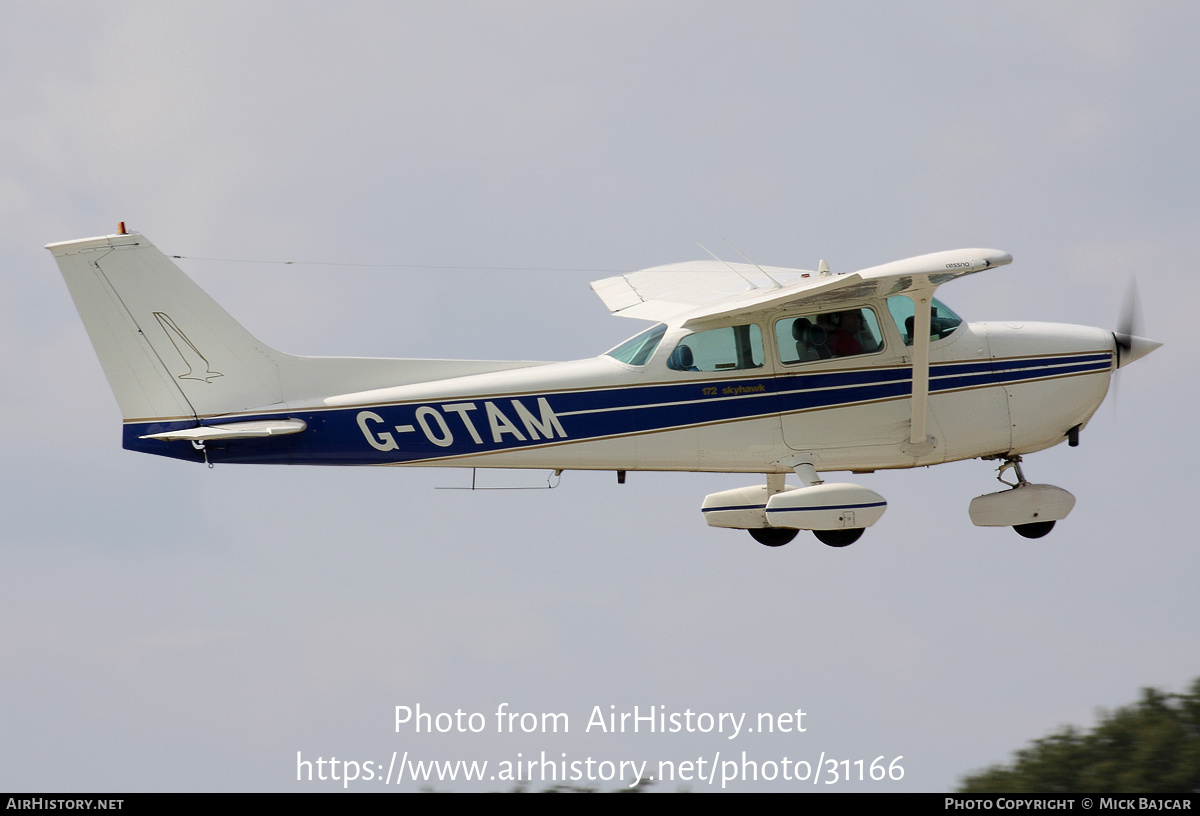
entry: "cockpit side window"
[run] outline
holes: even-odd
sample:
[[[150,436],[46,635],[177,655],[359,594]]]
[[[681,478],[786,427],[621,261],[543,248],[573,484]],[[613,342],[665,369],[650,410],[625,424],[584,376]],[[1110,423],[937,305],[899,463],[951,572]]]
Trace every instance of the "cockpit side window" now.
[[[825,359],[846,357],[872,353],[881,349],[883,345],[882,334],[873,309],[862,308],[785,318],[775,322],[776,337],[781,362],[788,365]]]
[[[624,342],[606,353],[607,355],[621,362],[634,366],[642,366],[649,360],[658,346],[667,328],[666,324],[660,323]]]
[[[684,337],[672,352],[667,364],[670,369],[680,371],[713,372],[759,368],[763,366],[765,360],[761,330],[755,323],[693,333]]]
[[[906,296],[901,295],[888,298],[888,307],[895,323],[903,338],[905,345],[912,345],[915,309],[913,300]],[[960,317],[934,297],[931,303],[931,318],[930,339],[937,340],[948,336],[963,322]]]

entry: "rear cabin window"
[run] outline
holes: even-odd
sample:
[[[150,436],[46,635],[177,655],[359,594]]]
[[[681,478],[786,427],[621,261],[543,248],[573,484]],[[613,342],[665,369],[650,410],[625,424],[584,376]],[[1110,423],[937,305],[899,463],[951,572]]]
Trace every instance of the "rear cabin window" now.
[[[668,361],[668,368],[679,371],[702,372],[717,372],[761,368],[765,360],[761,329],[754,323],[693,333],[683,338],[674,349]]]
[[[785,318],[776,322],[776,336],[781,363],[793,364],[874,353],[882,348],[882,335],[874,310],[863,308]]]

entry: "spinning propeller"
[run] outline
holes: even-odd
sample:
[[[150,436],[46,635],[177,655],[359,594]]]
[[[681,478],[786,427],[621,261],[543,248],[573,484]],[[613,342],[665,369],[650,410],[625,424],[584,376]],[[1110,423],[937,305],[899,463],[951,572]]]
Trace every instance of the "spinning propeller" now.
[[[1122,309],[1118,330],[1113,332],[1117,356],[1117,367],[1119,368],[1133,362],[1160,347],[1163,344],[1137,335],[1141,321],[1136,282],[1131,280]]]
[[[1136,280],[1131,278],[1122,307],[1118,328],[1113,334],[1115,344],[1117,369],[1133,362],[1158,348],[1163,344],[1137,335],[1142,322]],[[1118,382],[1114,374],[1112,389],[1114,410],[1119,403]]]

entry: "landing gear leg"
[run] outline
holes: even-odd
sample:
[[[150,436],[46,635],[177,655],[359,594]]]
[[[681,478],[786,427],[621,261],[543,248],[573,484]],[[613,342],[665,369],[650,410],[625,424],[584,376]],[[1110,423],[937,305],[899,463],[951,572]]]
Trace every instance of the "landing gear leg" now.
[[[996,478],[1003,484],[1013,488],[1019,487],[1028,484],[1023,474],[1021,466],[1022,458],[1018,455],[1003,458]],[[1004,477],[1005,472],[1010,469],[1013,469],[1017,478],[1016,483],[1007,481]]]

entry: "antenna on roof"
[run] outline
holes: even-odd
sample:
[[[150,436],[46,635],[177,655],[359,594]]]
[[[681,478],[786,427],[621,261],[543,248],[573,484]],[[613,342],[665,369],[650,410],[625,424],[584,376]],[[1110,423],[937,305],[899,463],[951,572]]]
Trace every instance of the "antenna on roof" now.
[[[709,250],[697,241],[696,242],[697,245],[716,260],[725,265],[731,270],[746,280],[752,289],[756,289],[761,288],[753,282],[754,281],[730,264],[719,257],[714,253]]]
[[[747,261],[753,265],[774,284],[773,288],[782,288],[782,284],[768,273],[764,269],[742,252],[722,235],[722,240],[724,241]]]

